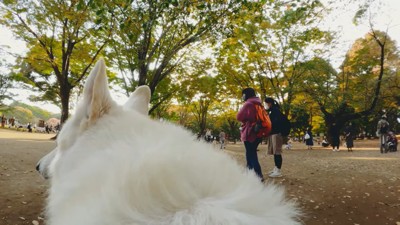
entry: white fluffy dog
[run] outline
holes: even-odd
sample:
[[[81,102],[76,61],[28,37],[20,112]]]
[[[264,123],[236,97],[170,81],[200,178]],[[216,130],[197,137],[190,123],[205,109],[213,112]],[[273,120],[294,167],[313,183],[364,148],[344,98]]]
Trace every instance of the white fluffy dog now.
[[[100,59],[96,64],[86,82],[83,99],[80,103],[75,114],[64,126],[57,139],[57,148],[40,160],[37,168],[43,176],[51,178],[51,186],[47,206],[47,224],[53,225],[207,225],[298,225],[299,212],[293,204],[285,200],[283,191],[278,186],[262,184],[253,171],[248,171],[225,153],[213,150],[211,145],[197,141],[191,133],[175,125],[154,121],[147,117],[151,90],[146,86],[138,87],[124,106],[118,106],[112,99],[109,92],[104,61]]]

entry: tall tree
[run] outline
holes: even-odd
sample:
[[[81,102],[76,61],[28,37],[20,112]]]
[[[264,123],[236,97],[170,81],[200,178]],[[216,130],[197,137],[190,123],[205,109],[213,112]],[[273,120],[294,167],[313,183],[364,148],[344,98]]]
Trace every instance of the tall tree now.
[[[121,82],[128,93],[137,86],[148,84],[153,94],[152,99],[153,106],[151,111],[167,98],[164,97],[172,94],[164,91],[160,96],[155,95],[158,85],[176,69],[185,54],[190,51],[189,47],[223,31],[229,23],[230,19],[241,9],[247,5],[246,1],[238,0],[224,1],[226,0],[206,1],[168,1],[128,0],[124,1],[110,0],[105,3],[106,10],[111,11],[119,27],[110,49],[110,58],[114,59],[115,63],[121,71],[123,78]],[[168,91],[174,91],[174,88]]]
[[[331,33],[325,32],[318,28],[318,22],[321,17],[324,8],[320,1],[311,0],[294,2],[282,1],[276,1],[271,5],[264,5],[250,14],[246,14],[241,16],[232,27],[232,34],[222,45],[220,61],[220,68],[221,74],[225,74],[227,84],[231,84],[235,87],[239,86],[243,88],[249,86],[255,87],[264,96],[268,95],[273,97],[283,104],[283,109],[285,114],[289,114],[290,105],[292,102],[296,93],[296,86],[302,78],[302,72],[298,70],[300,62],[312,57],[314,53],[312,48],[315,44],[329,42]]]
[[[110,26],[105,20],[98,20],[101,13],[95,13],[95,10],[98,6],[96,1],[72,0],[45,0],[41,1],[29,0],[13,0],[0,2],[1,16],[0,23],[10,28],[16,37],[26,42],[29,49],[28,55],[19,59],[17,67],[21,68],[16,74],[17,79],[24,81],[35,89],[41,91],[42,95],[40,99],[50,101],[61,106],[61,123],[65,122],[69,115],[70,96],[74,87],[79,86],[82,80],[87,74],[89,69],[104,48],[110,35],[110,30],[105,28]]]
[[[8,66],[6,61],[5,60],[1,60],[3,61],[0,61],[0,111],[4,111],[8,109],[9,107],[3,102],[7,99],[11,99],[12,96],[11,95],[9,92],[9,90],[12,86],[12,81],[9,76],[9,71],[6,69],[4,69]],[[3,54],[3,50],[2,52],[0,48],[0,54]]]
[[[4,102],[4,100],[9,99],[10,99],[11,96],[10,95],[8,92],[8,89],[11,88],[11,81],[8,76],[7,74],[4,74],[0,72],[0,111],[6,110],[7,106]]]
[[[209,125],[209,120],[210,113],[214,108],[217,102],[221,100],[222,96],[219,91],[218,80],[219,79],[212,75],[215,74],[214,65],[211,59],[200,59],[195,57],[193,61],[188,61],[181,65],[180,65],[178,69],[180,73],[179,89],[177,89],[175,97],[180,105],[187,109],[187,113],[194,115],[195,121],[195,130],[200,134],[204,134],[206,129]]]
[[[388,37],[387,33],[372,30],[364,38],[357,40],[347,55],[342,66],[342,72],[338,74],[334,73],[328,62],[319,59],[315,59],[304,64],[306,68],[308,77],[303,84],[304,90],[317,102],[324,117],[327,128],[331,127],[332,123],[336,123],[340,130],[349,121],[361,118],[370,115],[375,109],[380,98],[382,85],[387,71],[393,70],[387,60],[398,58],[398,53],[392,40]]]

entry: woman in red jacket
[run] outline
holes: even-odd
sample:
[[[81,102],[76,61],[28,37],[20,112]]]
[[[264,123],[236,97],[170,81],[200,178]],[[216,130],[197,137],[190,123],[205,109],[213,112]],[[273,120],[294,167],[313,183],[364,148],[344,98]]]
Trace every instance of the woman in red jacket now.
[[[257,151],[258,146],[261,142],[261,138],[256,138],[256,133],[252,130],[252,126],[256,120],[256,109],[254,104],[261,104],[261,100],[256,95],[254,89],[250,88],[247,88],[242,91],[242,98],[245,102],[237,115],[237,120],[242,123],[241,130],[241,139],[244,143],[246,151],[246,156],[247,166],[250,170],[254,170],[256,174],[260,177],[261,181],[264,181],[260,165],[258,160]]]

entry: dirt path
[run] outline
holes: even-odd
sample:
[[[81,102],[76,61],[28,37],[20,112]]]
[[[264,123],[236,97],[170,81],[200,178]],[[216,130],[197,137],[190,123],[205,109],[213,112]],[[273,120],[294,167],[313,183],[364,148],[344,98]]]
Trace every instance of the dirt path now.
[[[300,143],[295,143],[292,150],[285,150],[284,155],[283,169],[284,177],[273,179],[267,181],[280,184],[286,188],[289,197],[296,200],[304,210],[306,215],[303,219],[304,224],[309,225],[334,224],[343,225],[400,225],[400,153],[379,154],[377,141],[356,141],[354,152],[341,151],[333,152],[327,148],[317,147],[313,150],[306,150],[304,145]],[[55,146],[54,142],[48,139],[54,135],[25,133],[11,131],[0,129],[0,225],[44,224],[42,212],[46,194],[47,182],[41,178],[35,170],[35,166],[38,160]],[[273,158],[265,155],[266,145],[260,145],[259,157],[264,174],[273,168]],[[233,156],[244,165],[244,148],[242,144],[228,145],[225,151]]]
[[[31,224],[34,220],[43,224],[41,213],[42,211],[47,185],[46,181],[39,176],[35,169],[36,164],[39,159],[55,146],[54,141],[48,140],[55,135],[11,131],[0,129],[0,220],[1,225]]]

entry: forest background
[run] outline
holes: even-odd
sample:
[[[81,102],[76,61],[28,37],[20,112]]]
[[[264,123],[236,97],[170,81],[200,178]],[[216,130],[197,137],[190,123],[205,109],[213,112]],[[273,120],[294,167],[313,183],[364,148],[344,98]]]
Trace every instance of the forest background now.
[[[25,44],[27,50],[19,54],[12,52],[5,46],[0,46],[0,113],[9,117],[17,114],[22,108],[14,103],[7,103],[14,97],[10,89],[32,90],[34,94],[29,97],[30,101],[48,102],[60,108],[60,118],[62,123],[67,120],[82,90],[84,80],[95,62],[101,57],[105,58],[109,69],[110,87],[117,93],[128,96],[138,85],[149,85],[152,91],[150,115],[154,118],[180,124],[198,134],[204,134],[206,129],[211,129],[216,136],[223,129],[231,139],[239,139],[239,125],[235,117],[241,105],[241,90],[246,87],[254,87],[262,99],[268,96],[275,98],[281,104],[282,110],[289,118],[293,127],[291,135],[300,137],[309,125],[315,134],[326,133],[335,122],[342,130],[349,122],[353,123],[356,133],[366,136],[374,136],[377,122],[383,113],[387,115],[393,131],[400,131],[397,121],[400,101],[399,46],[389,33],[398,27],[389,19],[385,26],[377,28],[377,18],[385,12],[385,1],[375,0],[326,1],[312,0],[265,0],[261,1],[227,0],[192,1],[184,0],[95,0],[5,0],[0,3],[0,24],[11,31],[17,39]],[[345,49],[339,40],[340,34],[323,25],[326,18],[340,19],[340,15],[332,16],[338,9],[357,8],[354,13],[352,23],[366,25],[369,31]],[[342,62],[336,63],[331,49],[342,51],[345,56]],[[15,60],[7,60],[11,55]]]

